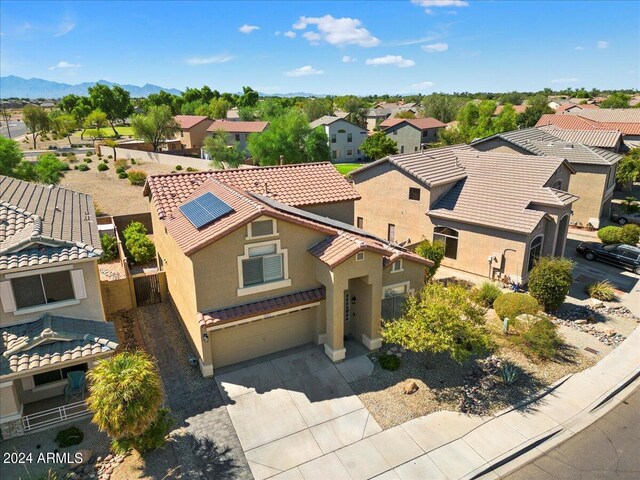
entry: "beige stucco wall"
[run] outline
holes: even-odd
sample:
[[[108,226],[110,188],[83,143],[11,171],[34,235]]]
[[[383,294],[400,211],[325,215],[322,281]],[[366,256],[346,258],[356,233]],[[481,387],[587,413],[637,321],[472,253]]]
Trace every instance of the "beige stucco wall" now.
[[[15,382],[3,382],[0,388],[0,422],[5,417],[11,417],[21,413],[21,405],[19,401]]]
[[[202,147],[204,139],[208,135],[207,128],[213,124],[213,120],[206,119],[200,122],[189,129],[182,130],[182,135],[180,139],[182,144],[185,145],[185,148],[198,148]]]
[[[573,214],[570,222],[584,225],[588,224],[590,218],[600,218],[603,213],[603,205],[605,202],[607,176],[609,169],[614,167],[605,167],[582,165],[576,165],[577,174],[572,177],[570,185],[570,192],[581,198],[573,204]]]
[[[3,272],[0,276],[0,281],[6,280],[6,275],[11,273],[26,272],[32,272],[36,274],[44,268],[59,267],[66,265],[72,265],[73,270],[82,269],[87,298],[79,300],[78,304],[61,307],[56,307],[55,304],[50,304],[46,310],[23,314],[16,314],[16,312],[6,313],[0,307],[0,325],[8,325],[27,322],[39,319],[46,313],[50,313],[51,315],[90,320],[105,320],[102,301],[99,277],[98,265],[96,260],[89,260],[89,261],[58,263],[35,268],[15,269]]]
[[[354,211],[355,211],[355,201],[346,201],[344,202],[338,202],[327,204],[307,206],[300,207],[301,209],[318,215],[327,217],[352,225],[355,223]]]

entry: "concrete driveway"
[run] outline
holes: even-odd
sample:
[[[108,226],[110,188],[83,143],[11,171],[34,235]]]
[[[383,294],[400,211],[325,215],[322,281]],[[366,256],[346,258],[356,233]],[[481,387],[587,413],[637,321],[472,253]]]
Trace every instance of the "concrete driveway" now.
[[[351,358],[336,366],[327,358],[318,346],[309,346],[292,353],[268,357],[264,361],[216,375],[216,382],[227,404],[227,408],[254,477],[258,480],[270,477],[356,442],[382,430],[351,388],[347,382],[370,375],[374,366],[366,355],[361,355]]]

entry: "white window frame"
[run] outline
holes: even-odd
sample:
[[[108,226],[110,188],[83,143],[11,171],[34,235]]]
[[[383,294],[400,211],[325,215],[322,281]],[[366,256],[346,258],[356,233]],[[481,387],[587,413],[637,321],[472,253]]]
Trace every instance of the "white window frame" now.
[[[277,237],[279,234],[277,230],[277,223],[275,219],[267,217],[260,217],[254,220],[247,225],[247,235],[244,240],[263,239],[273,237]],[[266,221],[269,220],[272,222],[272,233],[267,235],[253,236],[252,225],[255,222]]]
[[[244,296],[278,289],[290,286],[292,283],[289,277],[288,262],[288,250],[281,248],[281,240],[274,240],[265,242],[253,243],[244,245],[244,255],[237,257],[239,285],[237,291],[237,296]],[[242,261],[250,258],[249,249],[257,247],[268,246],[276,246],[276,254],[282,254],[283,272],[283,279],[271,282],[245,287],[244,284]]]
[[[392,263],[390,271],[392,274],[395,273],[403,272],[404,271],[403,264],[403,259],[399,259]]]

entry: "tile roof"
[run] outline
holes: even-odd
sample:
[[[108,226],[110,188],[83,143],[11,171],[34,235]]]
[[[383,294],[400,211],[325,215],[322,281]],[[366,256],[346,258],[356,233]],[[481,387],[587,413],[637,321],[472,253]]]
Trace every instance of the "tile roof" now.
[[[269,122],[261,121],[233,121],[215,120],[207,129],[207,131],[212,132],[217,130],[221,130],[230,133],[260,133],[264,131],[269,124]]]
[[[183,130],[187,130],[198,124],[203,121],[208,119],[208,116],[188,115],[177,115],[173,117]]]
[[[553,125],[538,127],[555,137],[565,141],[603,148],[615,148],[621,141],[623,134],[617,130],[573,130],[557,128]]]
[[[350,183],[328,162],[265,167],[258,167],[160,175],[150,176],[147,180],[144,193],[152,197],[161,219],[166,217],[190,196],[206,180],[213,178],[247,192],[264,193],[266,189],[270,196],[292,206],[304,206],[356,200],[360,198]]]
[[[324,286],[316,288],[271,298],[242,305],[234,306],[197,314],[200,328],[206,328],[267,314],[283,310],[302,306],[317,302],[324,299],[326,295]]]
[[[320,126],[326,126],[341,120],[354,126],[364,131],[365,129],[347,120],[346,117],[336,116],[331,116],[327,115],[321,117],[314,121],[309,124],[310,128],[314,129]]]
[[[565,162],[562,158],[541,156],[531,163],[531,157],[526,155],[485,152],[456,151],[458,160],[467,173],[466,178],[457,182],[427,213],[430,217],[454,220],[522,233],[530,233],[545,215],[545,212],[528,208],[533,203],[560,205],[570,203],[578,198],[564,192],[560,193],[544,186],[554,174]],[[528,162],[528,168],[522,168],[523,162]]]
[[[595,122],[584,119],[577,115],[569,114],[555,115],[557,114],[543,114],[538,121],[535,126],[538,127],[550,125],[553,125],[559,128],[574,130],[597,130],[601,128]]]
[[[411,119],[401,118],[388,118],[379,124],[380,128],[385,129],[398,125],[405,122],[413,126],[418,129],[444,128],[447,125],[437,119],[430,117],[425,118],[415,118]]]
[[[597,122],[626,123],[640,123],[640,110],[632,108],[615,109],[601,108],[575,113],[583,118]]]
[[[98,257],[102,254],[92,196],[58,187],[35,184],[0,175],[0,270],[30,266],[77,259]]]
[[[640,112],[635,109],[590,109],[577,112],[566,113],[561,115],[549,114],[543,114],[535,126],[538,127],[548,125],[554,125],[560,128],[576,130],[618,130],[627,135],[640,135]]]
[[[115,351],[118,346],[114,324],[108,322],[76,319],[46,315],[35,321],[4,327],[1,331],[2,337],[0,361],[0,372],[2,376],[29,371],[63,362],[102,354]]]
[[[429,187],[453,182],[466,177],[466,173],[463,167],[457,160],[457,150],[468,150],[475,153],[475,149],[467,145],[456,145],[454,148],[450,147],[446,147],[423,150],[420,152],[395,155],[383,158],[371,163],[365,165],[351,172],[351,176],[357,175],[361,172],[385,162],[389,162],[422,182]]]

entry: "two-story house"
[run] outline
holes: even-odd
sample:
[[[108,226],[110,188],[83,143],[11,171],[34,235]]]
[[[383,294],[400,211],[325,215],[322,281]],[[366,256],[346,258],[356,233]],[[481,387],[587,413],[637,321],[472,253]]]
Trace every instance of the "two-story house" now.
[[[150,176],[144,191],[150,198],[154,235],[160,266],[166,273],[170,298],[178,312],[193,349],[198,358],[202,374],[209,377],[217,368],[306,343],[324,344],[324,351],[334,362],[345,358],[345,337],[351,337],[371,349],[380,348],[381,319],[399,316],[405,296],[422,287],[425,266],[432,263],[407,250],[333,218],[341,209],[340,204],[359,198],[352,186],[328,163],[240,169],[227,176],[183,174]],[[324,205],[325,216],[310,211],[309,206]]]
[[[204,139],[207,135],[207,128],[214,122],[206,116],[196,115],[176,115],[174,118],[181,128],[179,139],[183,149],[198,149],[202,147]]]
[[[566,141],[554,136],[548,129],[529,128],[498,134],[474,141],[471,145],[479,151],[488,151],[511,152],[527,155],[560,157],[566,159],[577,173],[572,176],[569,184],[556,184],[554,188],[565,190],[579,198],[572,206],[571,224],[583,226],[590,224],[595,228],[599,227],[600,219],[610,215],[615,182],[615,174],[618,162],[623,157],[616,153],[596,147]],[[536,159],[524,157],[523,160],[532,164]]]
[[[265,131],[268,127],[269,123],[265,121],[242,121],[216,120],[207,128],[208,136],[217,131],[224,132],[227,145],[232,146],[236,146],[248,156],[247,143],[250,135],[254,134],[256,135]]]
[[[364,156],[360,149],[362,142],[367,138],[368,134],[366,130],[344,119],[337,116],[324,116],[310,123],[310,127],[314,129],[319,127],[323,128],[329,140],[329,146],[331,153],[331,159],[334,163],[347,162],[362,161]]]
[[[447,128],[445,124],[434,118],[423,118],[407,119],[399,118],[389,118],[380,124],[380,128],[382,132],[397,143],[397,147],[400,154],[405,153],[417,152],[425,148],[428,144],[433,143],[438,141],[438,133],[441,128]]]
[[[412,248],[425,239],[445,242],[445,256],[442,265],[494,279],[505,279],[519,283],[525,282],[536,259],[542,255],[563,255],[572,203],[578,198],[557,187],[565,188],[574,169],[563,158],[542,156],[537,162],[527,162],[531,157],[516,154],[482,153],[466,145],[459,145],[385,157],[351,172],[355,187],[361,197],[356,203],[356,226]]]
[[[87,371],[97,359],[113,354],[118,345],[113,323],[106,322],[102,302],[97,261],[102,254],[93,201],[90,196],[58,187],[33,184],[0,175],[0,329],[2,336],[0,362],[0,428],[4,438],[20,435],[33,426],[28,420],[29,415],[47,408],[47,399],[61,396],[67,383],[67,373],[71,371]]]

